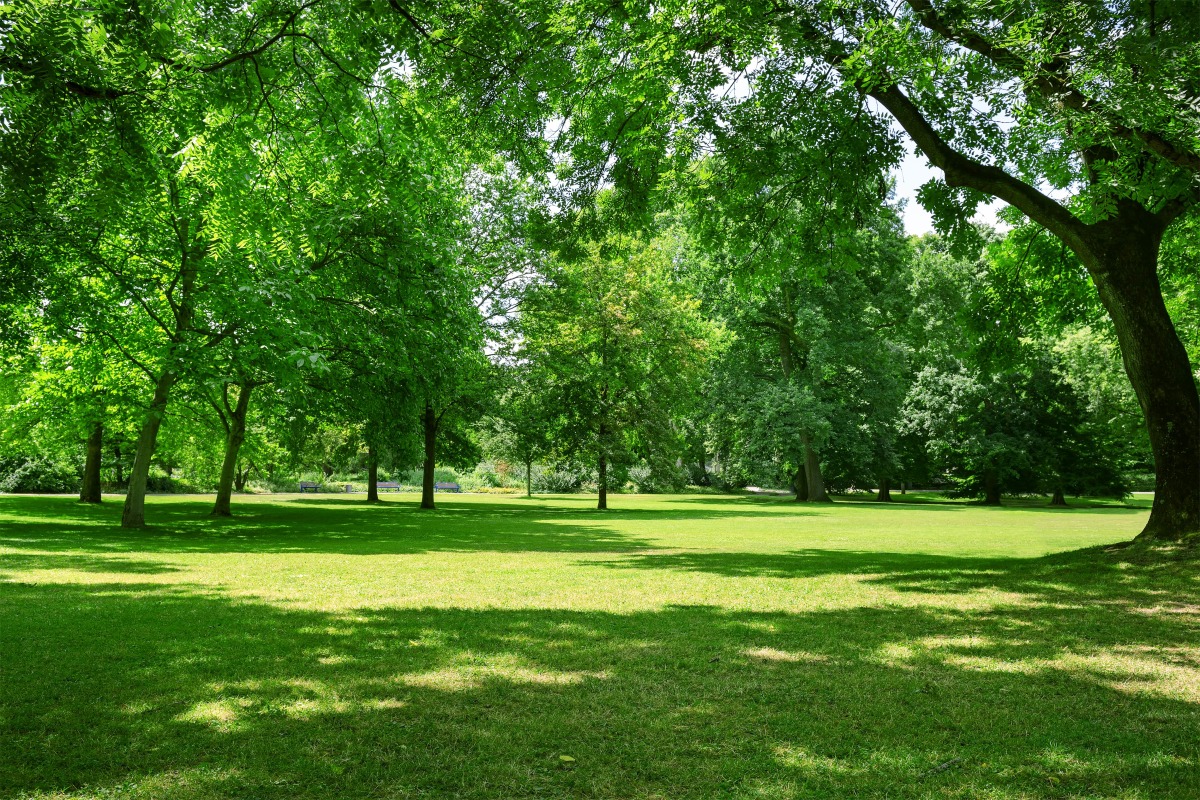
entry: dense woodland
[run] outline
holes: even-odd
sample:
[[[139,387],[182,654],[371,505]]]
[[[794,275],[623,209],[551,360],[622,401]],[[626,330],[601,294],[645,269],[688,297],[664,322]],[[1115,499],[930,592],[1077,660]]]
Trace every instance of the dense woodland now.
[[[1015,0],[799,0],[738,4],[520,0],[478,3],[321,0],[202,4],[26,0],[0,19],[0,491],[79,491],[83,502],[100,502],[102,490],[125,493],[124,525],[144,526],[147,491],[215,491],[214,515],[236,513],[236,491],[295,491],[300,479],[377,499],[378,480],[421,487],[429,509],[437,480],[493,491],[596,491],[679,491],[689,487],[788,487],[799,501],[823,502],[839,491],[873,491],[881,501],[908,486],[934,487],[997,504],[1007,495],[1043,495],[1047,502],[1155,490],[1147,537],[1177,539],[1200,527],[1200,10],[1192,2]],[[890,175],[913,147],[944,175],[919,191],[940,232],[907,237]],[[969,222],[988,198],[1006,202],[999,229]]]

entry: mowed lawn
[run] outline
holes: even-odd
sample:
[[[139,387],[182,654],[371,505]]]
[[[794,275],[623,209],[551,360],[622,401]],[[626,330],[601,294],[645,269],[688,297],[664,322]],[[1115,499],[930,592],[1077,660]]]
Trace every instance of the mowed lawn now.
[[[209,498],[152,498],[145,532],[119,530],[120,498],[90,509],[63,497],[0,497],[0,796],[35,798],[846,798],[1200,798],[1200,566],[1195,559],[1104,547],[1137,534],[1147,510],[1113,504],[1066,510],[921,502],[887,505],[854,500],[817,508],[771,498],[613,495],[610,512],[591,511],[592,497],[513,498],[439,495],[439,511],[420,512],[413,496],[393,495],[375,507],[352,497],[236,497],[234,521],[208,520]]]

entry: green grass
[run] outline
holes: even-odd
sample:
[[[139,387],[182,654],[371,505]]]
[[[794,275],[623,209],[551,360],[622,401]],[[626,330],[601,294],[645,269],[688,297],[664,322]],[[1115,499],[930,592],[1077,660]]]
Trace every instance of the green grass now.
[[[236,498],[234,521],[209,520],[207,498],[152,498],[145,532],[121,531],[117,497],[94,509],[63,498],[0,497],[0,796],[36,798],[443,798],[576,797],[665,798],[1200,798],[1200,569],[1195,558],[1099,547],[1131,538],[1146,520],[1145,501],[1059,510],[1030,506],[993,509],[946,503],[798,505],[773,499],[708,496],[614,496],[610,513],[591,511],[592,498],[439,497],[438,512],[419,512],[412,496],[390,495],[378,507],[340,497]]]

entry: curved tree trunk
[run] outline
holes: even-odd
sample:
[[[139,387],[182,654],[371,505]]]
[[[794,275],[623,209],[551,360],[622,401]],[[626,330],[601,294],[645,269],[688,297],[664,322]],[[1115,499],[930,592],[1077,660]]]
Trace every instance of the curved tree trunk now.
[[[235,480],[238,455],[245,438],[246,422],[250,398],[253,387],[249,383],[240,387],[236,405],[228,415],[228,427],[225,453],[215,503],[211,515],[227,517],[231,516],[231,496]]]
[[[137,440],[133,464],[130,472],[127,493],[122,515],[121,527],[132,528],[140,528],[145,526],[144,505],[150,462],[153,457],[160,427],[166,412],[171,390],[176,380],[176,374],[167,371],[156,382],[155,391]]]
[[[435,462],[436,449],[437,417],[431,403],[426,402],[423,418],[424,440],[424,452],[421,509],[435,509],[434,490]]]
[[[101,492],[101,472],[103,433],[103,421],[96,421],[90,433],[86,443],[86,457],[80,495],[80,502],[89,503],[100,503],[102,499]]]
[[[378,485],[378,460],[376,451],[373,443],[368,443],[367,486],[367,502],[379,502]]]
[[[886,477],[880,479],[876,498],[876,501],[883,502],[891,502],[892,498],[890,492],[890,480]]]
[[[1157,263],[1161,232],[1157,226],[1146,223],[1142,225],[1117,217],[1094,246],[1092,260],[1084,259],[1116,332],[1124,365],[1138,399],[1145,419],[1155,463],[1155,494],[1150,518],[1139,539],[1176,540],[1200,530],[1200,402],[1188,358],[1165,306],[1157,273]],[[1126,216],[1137,216],[1135,212],[1126,211]]]

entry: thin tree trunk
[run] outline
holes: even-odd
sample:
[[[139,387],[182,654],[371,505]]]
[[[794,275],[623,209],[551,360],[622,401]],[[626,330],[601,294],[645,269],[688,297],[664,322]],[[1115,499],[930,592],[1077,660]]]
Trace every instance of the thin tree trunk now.
[[[115,482],[117,486],[122,487],[125,485],[122,455],[119,441],[114,444],[114,449],[113,447],[115,466]]]
[[[427,401],[423,417],[424,439],[424,455],[421,509],[435,509],[434,490],[435,462],[436,448],[437,418],[432,404]]]
[[[811,444],[810,438],[806,432],[803,436],[803,444],[805,459],[805,469],[809,493],[808,502],[833,502],[826,491],[820,468],[819,459]]]
[[[102,499],[101,492],[101,464],[102,460],[103,422],[98,419],[94,424],[86,443],[86,457],[80,495],[80,502],[89,503],[100,503]]]
[[[156,383],[153,398],[139,433],[129,480],[125,503],[123,509],[121,526],[127,528],[140,528],[145,526],[144,505],[149,468],[155,449],[159,430],[166,412],[171,390],[176,380],[176,374],[169,371],[162,374]]]
[[[607,459],[602,451],[598,458],[598,499],[597,510],[607,510]]]
[[[886,477],[880,479],[876,499],[876,501],[883,502],[892,502],[892,497],[890,491],[890,480]]]
[[[1062,488],[1055,488],[1052,499],[1050,503],[1051,506],[1063,507],[1067,506],[1064,493]]]
[[[235,469],[234,486],[235,491],[240,493],[244,491],[250,470],[248,468],[244,470],[240,468]]]
[[[531,460],[526,460],[525,464],[526,470],[526,475],[527,497],[531,498],[532,494],[531,485],[531,472],[532,464]]]
[[[793,485],[795,493],[794,502],[806,502],[809,498],[809,492],[806,471],[803,465],[798,468],[793,477]]]
[[[226,446],[218,487],[216,500],[211,515],[226,517],[231,516],[231,496],[235,479],[238,455],[245,438],[246,423],[250,398],[253,388],[252,384],[245,384],[240,387],[237,401],[234,408],[229,413]]]
[[[367,502],[379,502],[378,483],[378,460],[376,450],[373,443],[368,443],[367,484]]]
[[[1104,236],[1092,249],[1103,258],[1084,259],[1117,335],[1125,368],[1138,399],[1145,419],[1155,463],[1155,492],[1151,515],[1139,539],[1176,540],[1200,530],[1200,404],[1189,360],[1167,311],[1157,273],[1158,250],[1161,239],[1160,227],[1148,223],[1149,214],[1137,225],[1138,213],[1126,210],[1122,217],[1112,218]]]
[[[994,470],[987,470],[984,475],[984,484],[985,496],[983,502],[984,505],[998,506],[1001,505],[1001,491],[998,479]]]

